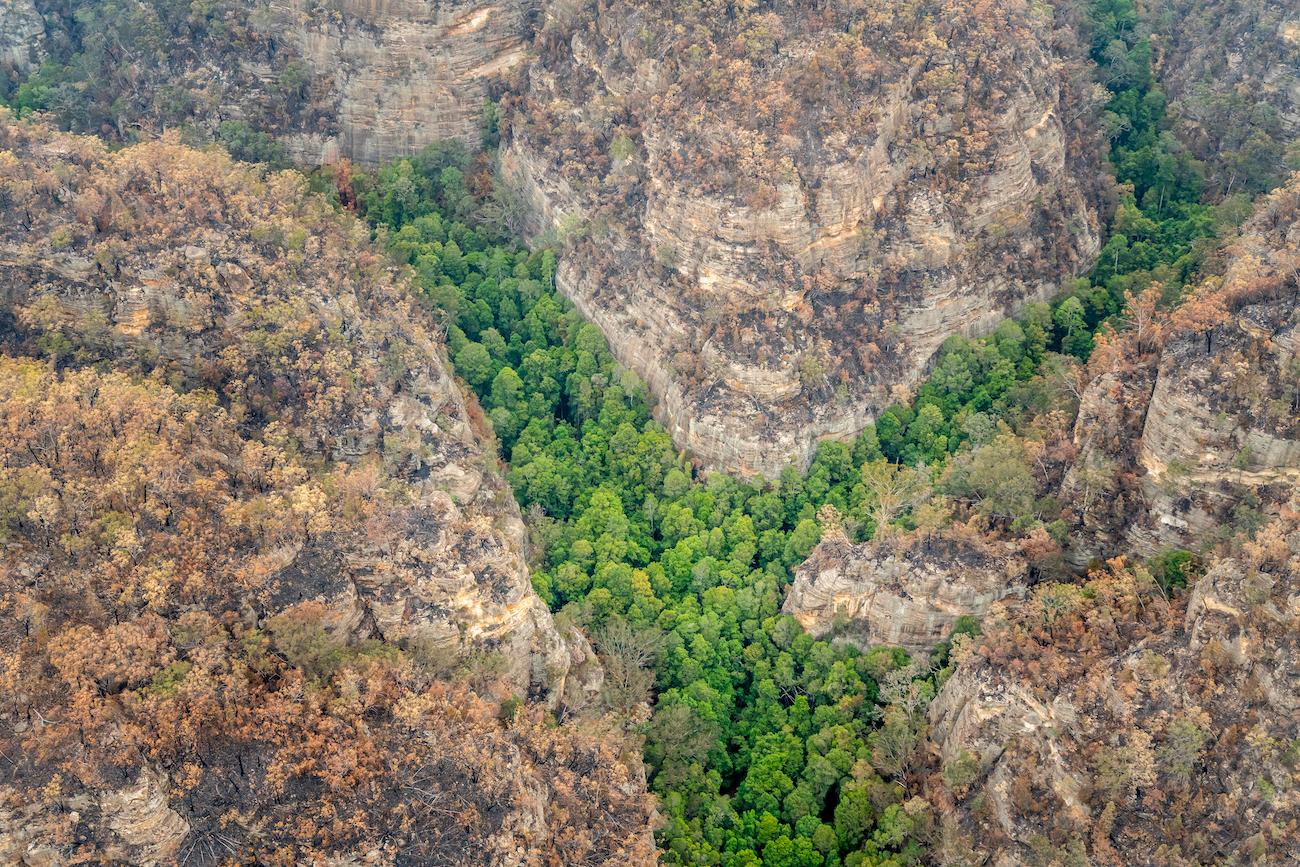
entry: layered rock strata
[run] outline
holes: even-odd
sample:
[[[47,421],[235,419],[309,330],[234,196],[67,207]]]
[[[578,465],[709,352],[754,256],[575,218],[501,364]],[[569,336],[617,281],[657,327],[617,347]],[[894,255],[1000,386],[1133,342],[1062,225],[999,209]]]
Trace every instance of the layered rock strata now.
[[[8,62],[17,81],[34,66],[37,42],[28,32],[50,31],[47,47],[52,60],[74,71],[49,106],[65,127],[130,141],[179,126],[228,141],[258,134],[273,136],[250,159],[267,160],[271,149],[281,149],[307,166],[345,159],[371,165],[410,155],[435,142],[458,141],[477,149],[484,138],[487,104],[493,89],[525,61],[538,0],[431,2],[427,0],[349,1],[326,4],[297,0],[276,0],[263,4],[234,0],[217,0],[185,17],[158,0],[145,0],[122,11],[76,0],[70,6],[41,0],[8,0],[0,9],[0,63]],[[237,133],[222,128],[223,122],[244,125]]]
[[[110,152],[102,143],[16,122],[0,109],[0,622],[0,863],[21,865],[206,863],[653,864],[652,808],[638,754],[615,729],[587,721],[556,724],[600,688],[600,664],[580,634],[562,636],[528,582],[521,517],[446,363],[433,321],[402,274],[370,245],[368,229],[307,191],[298,173],[271,174],[177,144],[174,138]]]
[[[1093,363],[1075,429],[1078,456],[1065,481],[1064,496],[1081,522],[1074,553],[1076,561],[1130,550],[1147,556],[1165,548],[1202,549],[1222,535],[1264,519],[1289,497],[1300,476],[1300,182],[1295,180],[1264,200],[1229,251],[1225,275],[1211,278],[1165,321],[1148,329],[1160,345],[1137,347],[1131,335],[1118,351],[1106,350]]]
[[[823,539],[797,571],[782,611],[795,617],[808,633],[818,637],[833,635],[864,648],[874,645],[897,645],[913,652],[926,652],[949,634],[957,620],[964,616],[983,617],[994,602],[1026,593],[1030,569],[1013,544],[953,537],[917,540],[907,545],[892,541],[853,544],[838,533]]]
[[[279,27],[315,76],[329,81],[331,131],[293,130],[286,142],[299,161],[311,165],[336,161],[340,156],[371,165],[414,153],[434,142],[456,140],[477,148],[483,135],[484,113],[492,86],[524,62],[531,36],[530,21],[538,0],[514,0],[431,3],[426,0],[396,0],[380,4],[353,0],[325,8],[299,0],[277,0],[271,7]]]
[[[279,608],[312,598],[327,601],[338,631],[424,645],[428,652],[456,657],[478,649],[502,653],[515,682],[547,692],[563,687],[570,653],[529,582],[521,515],[472,421],[426,312],[416,305],[408,283],[369,244],[365,227],[305,193],[301,175],[263,175],[164,141],[110,154],[100,143],[2,119],[0,138],[5,224],[0,234],[0,318],[11,346],[36,352],[56,346],[56,357],[154,373],[187,390],[213,390],[254,438],[291,436],[296,448],[325,464],[370,465],[409,490],[409,500],[394,502],[381,522],[315,534],[267,550],[264,563],[279,591],[268,604]]]
[[[566,243],[558,280],[565,293],[604,330],[620,360],[648,381],[674,439],[711,468],[774,475],[791,460],[806,461],[820,437],[850,438],[922,374],[935,350],[951,333],[982,333],[1026,301],[1046,299],[1063,279],[1086,268],[1097,247],[1097,219],[1089,199],[1099,171],[1088,125],[1095,102],[1085,68],[1042,11],[1016,2],[979,10],[958,2],[871,11],[834,4],[769,4],[761,10],[718,16],[627,1],[553,8],[538,37],[540,56],[512,113],[503,166],[522,192],[534,234]]]

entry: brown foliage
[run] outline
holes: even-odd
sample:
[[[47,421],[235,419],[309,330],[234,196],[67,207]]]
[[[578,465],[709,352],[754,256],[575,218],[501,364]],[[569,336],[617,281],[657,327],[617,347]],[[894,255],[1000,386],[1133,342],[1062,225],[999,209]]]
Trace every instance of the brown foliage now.
[[[1294,800],[1280,795],[1300,782],[1290,691],[1280,685],[1300,673],[1300,648],[1295,610],[1284,608],[1300,587],[1300,521],[1293,504],[1274,522],[1213,565],[1195,588],[1169,602],[1146,570],[1115,559],[1083,585],[1038,585],[1031,597],[988,619],[973,654],[962,662],[936,704],[945,709],[937,728],[958,742],[943,745],[946,753],[960,746],[984,757],[981,772],[995,784],[957,793],[946,788],[939,774],[930,776],[931,800],[955,802],[958,824],[972,833],[977,851],[1027,860],[1039,837],[1060,846],[1073,839],[1096,863],[1186,864],[1236,858],[1257,863],[1291,863],[1300,854],[1293,831],[1300,823]],[[976,805],[987,801],[1004,820],[993,820]],[[1011,784],[1006,794],[996,791],[997,780]],[[1018,731],[1014,749],[1005,739]]]
[[[179,395],[163,385],[85,371],[59,376],[39,362],[3,360],[0,371],[0,488],[9,553],[0,572],[0,672],[6,685],[0,751],[18,761],[6,766],[0,789],[39,813],[32,832],[40,840],[67,797],[117,788],[142,769],[173,768],[171,806],[190,828],[174,855],[214,828],[244,851],[297,861],[325,852],[424,852],[430,863],[455,863],[466,851],[490,850],[517,832],[509,823],[542,805],[545,840],[532,843],[540,859],[566,864],[646,853],[644,797],[616,740],[543,725],[540,709],[529,708],[508,728],[497,721],[498,704],[458,686],[430,681],[396,648],[376,641],[350,642],[337,626],[338,611],[309,600],[270,618],[278,587],[266,563],[287,545],[304,543],[311,530],[301,511],[312,490],[348,488],[345,470],[314,480],[285,452],[241,439],[226,413],[198,395]],[[90,845],[133,857],[110,820],[92,826]],[[324,509],[330,521],[347,521],[338,502]],[[235,790],[220,797],[213,791],[235,774]],[[41,794],[57,776],[58,796]]]
[[[487,472],[426,312],[413,302],[404,281],[370,248],[364,227],[305,193],[300,177],[267,174],[164,141],[110,153],[99,144],[0,117],[0,339],[10,352],[45,355],[46,361],[0,356],[0,813],[0,862],[41,850],[53,861],[307,864],[328,857],[454,864],[482,863],[523,847],[538,864],[648,863],[653,858],[644,783],[620,738],[582,722],[549,727],[541,707],[500,702],[515,685],[493,679],[484,694],[438,679],[402,648],[416,603],[435,611],[446,580],[504,622],[535,604],[498,521],[500,482]],[[443,479],[479,479],[454,502]]]

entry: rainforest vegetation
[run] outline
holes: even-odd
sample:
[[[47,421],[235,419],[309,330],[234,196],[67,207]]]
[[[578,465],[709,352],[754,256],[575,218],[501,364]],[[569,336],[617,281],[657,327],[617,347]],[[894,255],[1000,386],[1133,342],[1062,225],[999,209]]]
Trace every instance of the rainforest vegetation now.
[[[358,209],[380,228],[391,250],[413,266],[431,302],[447,313],[449,349],[458,372],[475,391],[496,433],[517,498],[530,515],[536,558],[535,587],[562,615],[583,624],[609,661],[609,709],[632,716],[654,692],[654,714],[639,724],[665,820],[659,839],[672,863],[778,864],[915,863],[920,856],[921,820],[905,806],[901,761],[921,732],[923,707],[934,688],[930,659],[911,667],[901,650],[880,648],[866,653],[812,639],[778,609],[792,570],[820,538],[817,510],[829,503],[852,515],[865,501],[857,466],[882,459],[872,435],[824,448],[807,477],[791,469],[777,486],[752,485],[718,474],[699,478],[650,414],[642,384],[616,366],[601,334],[554,291],[554,253],[529,252],[475,223],[472,164],[460,148],[436,148],[350,182]]]

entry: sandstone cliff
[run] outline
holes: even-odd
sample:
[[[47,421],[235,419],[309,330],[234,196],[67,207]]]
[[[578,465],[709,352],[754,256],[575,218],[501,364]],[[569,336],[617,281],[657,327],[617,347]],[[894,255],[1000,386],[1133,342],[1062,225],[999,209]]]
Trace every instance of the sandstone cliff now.
[[[1127,549],[1146,555],[1171,546],[1196,550],[1215,541],[1214,533],[1252,525],[1287,499],[1300,479],[1300,236],[1300,181],[1299,177],[1264,201],[1231,248],[1225,275],[1211,278],[1162,324],[1148,328],[1150,344],[1139,347],[1131,334],[1122,347],[1103,350],[1090,366],[1093,377],[1085,391],[1074,435],[1080,454],[1065,483],[1065,492],[1081,523],[1077,560]]]
[[[44,34],[44,23],[32,0],[3,0],[0,4],[0,95],[6,95],[38,63],[42,53]]]
[[[1160,361],[1138,455],[1142,492],[1147,504],[1147,519],[1130,528],[1131,547],[1144,554],[1166,547],[1195,548],[1217,528],[1237,520],[1256,520],[1238,511],[1244,507],[1253,511],[1285,500],[1300,482],[1300,364],[1300,309],[1293,289],[1278,301],[1246,305],[1232,314],[1230,320],[1204,336],[1188,335],[1169,342]]]
[[[477,147],[482,135],[485,104],[491,88],[524,60],[536,0],[434,2],[411,0],[377,3],[358,0],[329,4],[284,0],[265,3],[219,0],[180,17],[169,5],[153,0],[138,4],[73,3],[71,12],[62,4],[35,0],[54,35],[49,41],[51,57],[69,68],[62,83],[53,83],[46,104],[67,128],[133,140],[141,130],[155,135],[170,127],[187,126],[215,138],[223,121],[242,122],[254,131],[273,134],[292,157],[311,166],[344,157],[370,165],[411,154],[436,141],[456,139]],[[40,26],[29,0],[15,0],[15,5],[0,7],[0,22]],[[19,52],[1,27],[0,62]]]
[[[1089,203],[1100,151],[1088,132],[1094,100],[1085,69],[1044,9],[1015,2],[974,9],[967,3],[941,2],[903,8],[781,2],[729,15],[624,0],[556,5],[538,35],[540,57],[530,70],[527,90],[513,108],[503,168],[518,183],[538,234],[553,233],[568,244],[558,279],[564,291],[604,330],[621,361],[649,381],[673,438],[709,466],[773,475],[792,459],[807,460],[818,437],[851,437],[889,403],[894,390],[916,383],[939,344],[954,332],[983,332],[1026,301],[1046,298],[1062,279],[1085,268],[1097,247],[1097,219]]]
[[[1300,774],[1295,727],[1300,683],[1300,516],[1293,501],[1277,521],[1214,565],[1187,596],[1167,602],[1147,574],[1116,565],[1084,586],[1045,585],[986,622],[985,634],[964,657],[931,706],[931,769],[925,794],[948,819],[936,860],[948,864],[1080,863],[1146,865],[1225,863],[1285,864],[1300,858],[1300,808],[1293,794]]]
[[[0,572],[0,679],[0,751],[11,758],[0,771],[0,863],[218,864],[241,860],[292,863],[525,864],[543,856],[561,863],[650,864],[654,856],[639,758],[612,734],[546,720],[540,705],[504,704],[430,676],[441,661],[385,642],[350,638],[337,606],[295,597],[336,579],[329,561],[350,523],[382,524],[405,493],[390,483],[378,491],[366,467],[314,474],[292,449],[244,438],[228,413],[201,390],[180,395],[159,380],[86,370],[57,374],[45,362],[0,358],[0,533],[7,555]],[[315,541],[315,561],[276,569],[305,536]]]
[[[973,537],[941,536],[903,544],[895,540],[852,544],[841,534],[830,533],[798,569],[782,611],[795,617],[807,632],[819,638],[831,633],[864,648],[874,645],[899,645],[912,652],[926,652],[948,636],[957,620],[964,615],[982,618],[995,601],[1024,594],[1029,581],[1029,568],[1012,543],[991,542]]]
[[[538,0],[514,0],[431,3],[426,0],[398,0],[381,4],[352,0],[326,8],[300,0],[278,0],[271,4],[276,31],[283,34],[315,75],[328,81],[332,130],[295,129],[286,142],[299,161],[311,165],[331,162],[342,156],[370,165],[415,153],[433,142],[456,139],[476,148],[480,142],[485,108],[491,85],[523,62],[530,37],[530,19]]]
[[[1130,519],[1145,508],[1137,488],[1134,455],[1149,409],[1158,355],[1133,356],[1126,356],[1112,368],[1103,369],[1098,358],[1088,370],[1091,375],[1083,391],[1074,427],[1074,443],[1078,452],[1062,482],[1062,500],[1068,505],[1075,529],[1068,552],[1071,562],[1081,569],[1092,559],[1106,557],[1124,549]]]

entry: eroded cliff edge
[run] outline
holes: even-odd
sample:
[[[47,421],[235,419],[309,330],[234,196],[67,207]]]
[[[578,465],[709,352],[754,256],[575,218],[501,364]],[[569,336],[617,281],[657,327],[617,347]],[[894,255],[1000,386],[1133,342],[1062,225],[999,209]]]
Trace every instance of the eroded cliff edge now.
[[[926,653],[949,635],[960,617],[983,617],[996,601],[1023,596],[1032,582],[1030,566],[1014,542],[983,538],[975,533],[960,534],[954,531],[919,539],[892,538],[855,544],[840,534],[828,533],[798,570],[782,610],[793,617],[816,638],[831,635],[865,648],[877,645],[900,646],[913,653]]]
[[[1179,308],[1107,342],[1091,360],[1074,436],[1079,453],[1064,483],[1063,498],[1075,515],[1076,561],[1128,551],[1148,555],[1167,548],[1202,549],[1237,530],[1262,521],[1290,496],[1300,477],[1300,223],[1300,176],[1265,199],[1230,249],[1225,274],[1207,279]]]
[[[1293,792],[1300,769],[1295,727],[1300,691],[1300,526],[1294,500],[1276,521],[1214,564],[1188,595],[1168,601],[1144,571],[1116,564],[1080,586],[1041,585],[1031,599],[987,620],[984,637],[959,653],[962,660],[931,706],[930,767],[925,794],[945,818],[935,863],[1011,865],[1030,861],[1141,865],[1228,862],[1286,864],[1300,857],[1295,830],[1300,820]]]
[[[457,140],[477,148],[483,135],[484,113],[492,87],[524,62],[531,39],[531,22],[541,0],[511,0],[440,3],[404,0],[379,4],[355,0],[332,6],[328,12],[314,3],[297,0],[276,0],[270,7],[277,24],[294,44],[300,57],[316,76],[328,81],[333,130],[295,129],[286,142],[300,162],[310,165],[334,162],[341,156],[370,165],[410,155],[435,142]]]
[[[960,661],[932,704],[924,794],[944,818],[937,862],[1002,864],[1079,859],[1101,864],[1292,863],[1297,859],[1297,735],[1300,687],[1300,509],[1294,480],[1300,467],[1300,383],[1296,339],[1300,281],[1300,176],[1264,200],[1233,246],[1223,275],[1209,278],[1166,318],[1134,303],[1129,329],[1098,344],[1076,429],[1077,459],[1065,481],[1062,498],[1077,511],[1072,540],[1080,559],[1096,558],[1086,584],[1040,583],[1025,600],[993,606],[980,638],[953,651]],[[1185,592],[1171,595],[1139,558],[1172,548],[1191,548],[1206,567]]]
[[[1063,279],[1087,268],[1099,242],[1094,200],[1100,149],[1089,131],[1096,97],[1066,22],[1020,2],[973,10],[963,2],[874,11],[834,4],[773,4],[761,11],[721,16],[626,2],[565,4],[551,10],[538,38],[540,57],[530,70],[527,90],[511,111],[503,167],[522,189],[535,234],[555,233],[567,246],[557,282],[605,332],[622,362],[649,381],[673,438],[711,468],[774,475],[792,459],[806,462],[818,437],[851,437],[921,375],[939,344],[952,333],[985,331],[1026,301],[1047,298]]]

